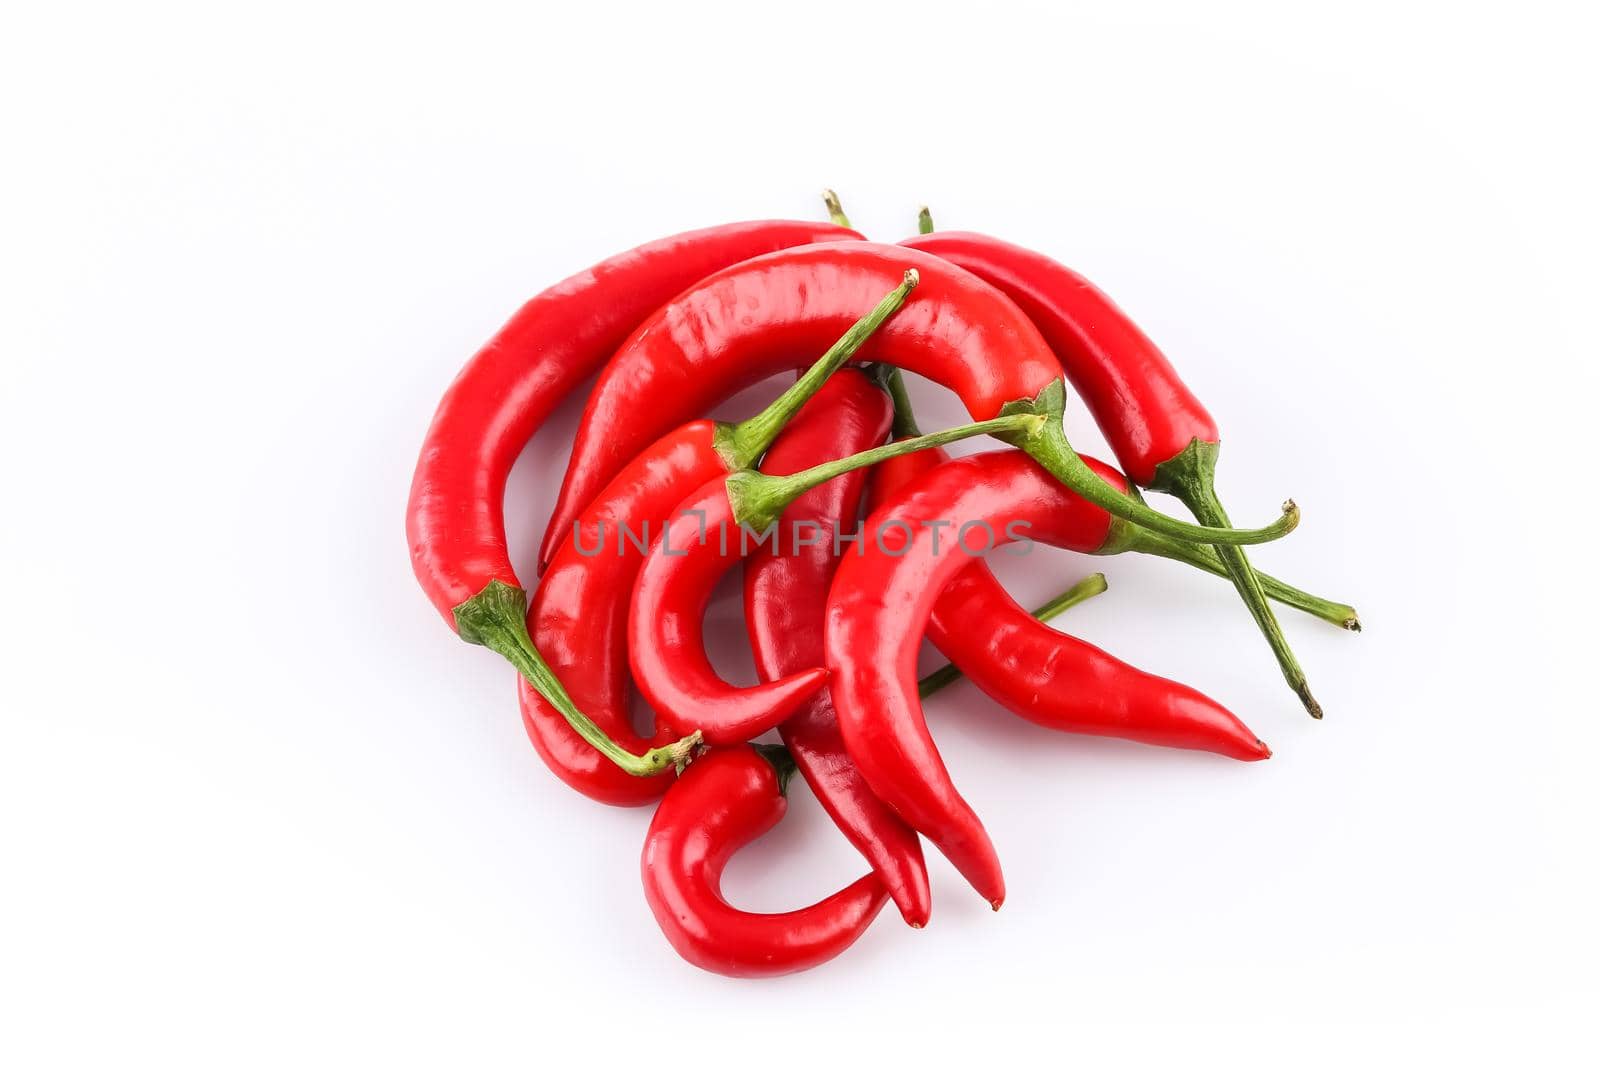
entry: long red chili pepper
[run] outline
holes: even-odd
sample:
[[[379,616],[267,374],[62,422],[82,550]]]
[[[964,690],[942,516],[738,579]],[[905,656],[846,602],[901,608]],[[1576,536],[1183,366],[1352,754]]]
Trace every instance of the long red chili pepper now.
[[[829,584],[838,562],[835,532],[855,525],[867,472],[859,471],[839,476],[807,492],[786,509],[779,538],[791,548],[778,552],[776,545],[750,555],[744,571],[744,612],[758,674],[765,682],[823,665],[822,628]],[[778,727],[780,736],[815,795],[841,831],[878,873],[907,923],[920,928],[930,920],[931,895],[919,838],[863,781],[844,748],[828,688],[823,688]],[[863,373],[849,368],[831,379],[837,395],[817,398],[798,414],[761,461],[762,473],[785,475],[880,444],[889,430],[891,414],[887,395]],[[794,532],[802,529],[818,534],[810,545],[796,548]]]
[[[1186,685],[1139,670],[1092,645],[1053,628],[1033,616],[1009,595],[987,567],[973,564],[959,571],[940,593],[929,619],[926,635],[967,679],[1007,710],[1038,725],[1058,731],[1120,738],[1163,747],[1202,750],[1249,762],[1269,758],[1272,752],[1242,721],[1215,700]],[[919,696],[926,698],[925,685],[918,683]]]
[[[1299,519],[1291,501],[1278,521],[1255,532],[1196,526],[1173,519],[1108,488],[1081,463],[1066,441],[1060,418],[1067,397],[1058,362],[1036,330],[1010,300],[973,275],[925,253],[894,246],[849,242],[786,250],[730,267],[686,291],[641,325],[602,371],[586,407],[542,556],[548,558],[571,521],[628,459],[664,430],[769,375],[796,367],[796,352],[815,351],[846,326],[860,308],[911,268],[923,276],[918,301],[877,335],[859,356],[918,372],[954,390],[977,421],[1015,412],[1045,415],[1046,431],[1020,444],[1065,484],[1121,517],[1189,542],[1261,543],[1287,534]],[[641,395],[653,398],[648,409],[638,405]]]
[[[916,647],[943,589],[974,554],[1020,537],[1089,553],[1113,545],[1117,527],[1109,515],[1053,480],[1030,457],[1010,449],[947,462],[913,483],[867,520],[873,536],[863,540],[863,553],[843,558],[830,592],[825,640],[833,696],[847,749],[870,786],[910,824],[937,845],[985,899],[997,908],[1004,899],[1004,882],[997,855],[981,822],[956,789],[927,730],[917,692]],[[942,535],[947,540],[942,552],[933,543]]]
[[[746,470],[713,479],[682,501],[677,514],[695,516],[698,521],[671,523],[652,547],[636,578],[628,631],[629,656],[634,679],[659,718],[681,733],[698,730],[709,744],[728,744],[753,738],[787,718],[827,681],[828,671],[818,666],[750,687],[735,687],[716,674],[703,645],[702,618],[713,587],[733,564],[783,532],[776,521],[790,503],[826,480],[911,451],[935,447],[984,433],[1014,434],[1024,441],[1043,430],[1045,419],[1033,413],[1002,417],[887,445],[780,477]]]
[[[525,627],[526,595],[510,566],[503,521],[503,499],[507,475],[514,459],[549,413],[661,303],[710,273],[750,257],[798,244],[859,236],[830,224],[773,221],[737,224],[681,234],[617,255],[551,288],[528,302],[465,366],[442,398],[420,452],[407,510],[407,535],[415,574],[436,608],[464,640],[490,647],[507,658],[579,733],[632,773],[653,774],[682,756],[675,750],[634,755],[618,748],[569,700],[535,648]]]
[[[668,722],[660,719],[655,739],[639,738],[630,719],[627,683],[626,614],[634,579],[652,535],[689,491],[711,478],[748,465],[763,452],[791,416],[825,384],[833,370],[845,362],[867,336],[899,308],[916,283],[910,275],[832,345],[824,355],[764,411],[736,425],[697,419],[666,435],[635,459],[597,498],[557,554],[539,586],[528,615],[527,628],[553,674],[608,738],[628,751],[643,751],[650,746],[691,745],[699,736],[673,730]],[[621,805],[650,803],[668,786],[665,777],[636,777],[599,751],[571,725],[561,709],[525,682],[521,688],[522,713],[529,736],[546,762],[561,779],[594,800]]]
[[[1121,465],[1137,485],[1176,495],[1203,524],[1228,526],[1228,517],[1214,490],[1214,473],[1221,437],[1213,419],[1161,351],[1111,299],[1081,275],[1047,257],[1021,247],[975,233],[942,232],[919,235],[903,242],[961,266],[1010,296],[1032,320],[1059,359],[1069,381],[1080,392]],[[1259,578],[1238,544],[1218,543],[1221,561],[1272,649],[1285,679],[1314,718],[1321,718],[1321,709],[1272,611]],[[932,228],[924,208],[922,227]]]
[[[855,942],[882,908],[888,894],[877,875],[870,873],[822,901],[801,910],[778,914],[756,914],[735,909],[724,897],[719,884],[728,860],[739,848],[776,826],[786,809],[785,787],[795,766],[781,746],[741,746],[713,751],[695,760],[667,792],[649,827],[641,859],[642,878],[649,907],[672,946],[686,961],[712,972],[733,977],[766,977],[798,972],[831,960]]]

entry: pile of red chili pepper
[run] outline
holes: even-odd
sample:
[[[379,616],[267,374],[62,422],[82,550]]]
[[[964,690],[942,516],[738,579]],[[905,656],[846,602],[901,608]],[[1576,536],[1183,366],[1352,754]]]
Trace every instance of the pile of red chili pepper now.
[[[465,366],[442,398],[418,459],[406,519],[415,576],[460,638],[496,650],[519,670],[522,721],[544,763],[577,792],[609,805],[657,805],[640,860],[646,900],[668,941],[689,962],[723,975],[767,976],[807,969],[846,950],[891,898],[910,927],[927,925],[932,903],[921,840],[929,839],[994,909],[1006,899],[1000,859],[978,815],[959,794],[926,727],[923,700],[961,674],[1010,712],[1047,728],[1262,760],[1269,748],[1227,708],[1190,687],[1143,672],[1048,624],[1058,613],[1106,589],[1097,573],[1030,613],[992,575],[984,555],[1034,542],[1094,555],[1138,551],[1210,572],[1232,583],[1262,632],[1287,683],[1312,717],[1322,713],[1275,617],[1272,601],[1356,631],[1357,613],[1256,571],[1244,549],[1288,534],[1300,515],[1291,501],[1270,524],[1235,529],[1212,487],[1221,434],[1210,415],[1137,325],[1085,277],[1037,252],[976,233],[935,232],[924,208],[916,236],[889,246],[855,233],[829,192],[830,222],[775,221],[732,224],[673,236],[608,259],[536,295]],[[729,903],[719,884],[732,853],[777,824],[794,770],[872,869],[836,894],[795,912],[756,915]],[[556,405],[597,371],[531,587],[512,571],[502,516],[511,464]],[[706,655],[701,623],[715,585],[735,564],[742,567],[745,621],[761,682],[745,688],[722,679]],[[954,391],[974,422],[930,433],[917,428],[901,371]],[[702,417],[744,387],[789,370],[800,372],[768,408],[735,424]],[[1080,397],[1110,443],[1117,466],[1077,454],[1066,440],[1061,418],[1072,395]],[[1194,516],[1193,524],[1149,508],[1140,490],[1173,493]],[[919,681],[916,657],[926,636],[950,665]],[[986,433],[996,448],[951,460],[940,446]],[[655,711],[653,733],[634,726],[630,684]]]

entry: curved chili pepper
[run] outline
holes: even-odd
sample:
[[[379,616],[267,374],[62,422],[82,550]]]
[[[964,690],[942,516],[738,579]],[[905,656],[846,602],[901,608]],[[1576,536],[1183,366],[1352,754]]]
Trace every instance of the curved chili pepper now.
[[[742,746],[712,751],[694,761],[668,791],[650,824],[641,858],[641,872],[647,901],[659,926],[680,956],[697,967],[731,977],[770,977],[806,970],[834,958],[857,940],[889,898],[879,877],[870,873],[815,905],[783,914],[756,914],[738,910],[726,901],[720,887],[721,875],[734,852],[778,824],[787,807],[785,788],[795,766],[780,746]]]
[[[1010,296],[1032,320],[1059,359],[1070,383],[1080,392],[1121,465],[1137,485],[1176,495],[1200,521],[1212,526],[1228,526],[1228,517],[1214,491],[1214,473],[1221,437],[1213,419],[1160,350],[1112,300],[1081,275],[1047,257],[1015,245],[974,233],[924,233],[903,242],[961,266]],[[1240,547],[1219,542],[1220,558],[1276,657],[1284,677],[1313,718],[1322,718],[1321,709],[1270,607],[1261,582]],[[925,213],[918,225],[932,227]]]
[[[828,588],[838,560],[834,531],[855,522],[868,472],[860,471],[840,476],[808,491],[786,510],[782,524],[792,550],[778,551],[776,545],[748,557],[744,574],[744,612],[757,672],[765,682],[824,664],[822,633]],[[919,839],[913,831],[869,789],[846,752],[826,686],[778,726],[779,735],[820,803],[848,840],[871,863],[907,923],[917,929],[927,924],[931,910],[931,893]],[[845,369],[833,378],[840,393],[827,405],[821,395],[799,413],[761,461],[761,472],[781,476],[881,443],[890,426],[890,405],[883,391],[860,372]],[[798,529],[819,532],[815,542],[805,547],[793,547]]]
[[[697,484],[725,467],[714,447],[715,424],[703,419],[666,435],[629,464],[580,519],[584,531],[614,531],[603,544],[585,543],[585,548],[599,548],[595,554],[581,554],[573,540],[563,545],[534,592],[526,624],[542,657],[565,690],[604,733],[630,752],[671,744],[680,736],[661,722],[654,738],[640,738],[631,719],[626,666],[626,601],[641,554],[619,531],[644,529],[647,523],[669,515],[685,484]],[[670,775],[639,777],[626,772],[574,730],[560,710],[522,678],[518,689],[524,727],[543,760],[562,781],[594,800],[613,805],[651,804],[673,781]]]
[[[414,572],[436,609],[464,640],[492,648],[512,662],[527,681],[550,701],[579,733],[632,773],[654,774],[681,756],[677,751],[630,754],[609,741],[563,691],[532,643],[525,625],[527,598],[510,565],[503,520],[504,486],[513,461],[545,418],[653,309],[696,280],[743,259],[797,244],[859,236],[829,224],[769,220],[682,233],[615,256],[550,288],[527,303],[464,367],[443,396],[423,443],[409,497],[406,528]]]
[[[1038,725],[1058,731],[1120,738],[1152,745],[1206,751],[1246,761],[1267,759],[1272,751],[1227,708],[1189,686],[1139,670],[1092,645],[1048,626],[1021,607],[984,565],[969,565],[958,572],[937,597],[925,635],[973,684],[1007,710]],[[926,698],[924,687],[919,683],[919,697]]]
[[[1033,326],[1011,301],[975,276],[926,253],[895,246],[848,242],[784,250],[728,268],[686,291],[641,325],[601,372],[584,413],[542,555],[548,557],[572,519],[631,456],[664,429],[770,375],[796,367],[795,352],[814,351],[845,327],[858,309],[910,268],[922,274],[922,290],[915,305],[886,326],[859,356],[918,372],[957,392],[975,421],[1006,414],[1044,414],[1047,430],[1020,444],[1063,482],[1123,518],[1190,542],[1258,543],[1286,535],[1299,520],[1292,501],[1274,524],[1253,532],[1191,525],[1150,509],[1141,502],[1111,491],[1076,458],[1060,424],[1066,397],[1059,364]],[[648,408],[637,404],[640,395],[653,398]]]
[[[684,733],[699,729],[709,745],[725,745],[753,739],[792,715],[826,683],[827,671],[819,665],[746,688],[736,687],[719,678],[707,655],[700,628],[711,592],[726,570],[748,553],[753,535],[739,528],[723,477],[711,480],[683,500],[675,510],[675,518],[640,568],[628,622],[630,663],[636,683],[661,721]]]
[[[674,508],[687,492],[709,479],[742,468],[759,456],[791,417],[878,326],[900,306],[917,282],[912,274],[837,340],[824,356],[762,412],[736,425],[697,419],[666,435],[633,461],[596,499],[558,552],[540,584],[528,614],[527,627],[554,678],[587,709],[596,728],[627,752],[651,746],[689,748],[701,738],[660,719],[655,739],[639,738],[630,719],[627,683],[626,612],[634,580],[653,531],[672,517]],[[601,802],[622,805],[650,803],[668,786],[665,777],[636,777],[599,751],[573,727],[561,709],[526,682],[520,688],[524,724],[537,750],[556,774],[575,789]]]
[[[1087,553],[1118,546],[1113,540],[1118,526],[1103,510],[1057,483],[1027,456],[1015,450],[1002,450],[947,462],[905,488],[867,520],[874,536],[862,539],[862,554],[844,557],[830,591],[825,643],[833,697],[847,749],[871,788],[916,829],[935,843],[984,898],[998,909],[1005,893],[999,859],[980,820],[956,789],[927,729],[917,691],[916,648],[942,591],[974,554],[1021,537]],[[937,551],[933,541],[942,535],[956,543]],[[969,535],[974,530],[985,535],[980,545]]]
[[[684,500],[676,514],[697,516],[697,522],[674,521],[665,528],[641,566],[635,584],[628,628],[629,655],[634,679],[661,719],[682,733],[697,731],[712,745],[752,739],[787,718],[827,681],[828,671],[818,666],[750,687],[735,687],[717,675],[703,646],[702,617],[713,588],[730,567],[768,537],[782,536],[776,521],[790,503],[827,480],[916,449],[930,448],[986,433],[1013,433],[1024,439],[1043,430],[1043,416],[1026,414],[1002,417],[877,448],[780,477],[746,470],[715,478]]]

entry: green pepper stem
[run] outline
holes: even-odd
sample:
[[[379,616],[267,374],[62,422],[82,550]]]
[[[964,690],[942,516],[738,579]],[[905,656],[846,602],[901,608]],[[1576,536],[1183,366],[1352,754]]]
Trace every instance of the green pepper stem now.
[[[1126,552],[1136,552],[1173,560],[1219,577],[1230,577],[1215,548],[1176,541],[1117,520],[1114,532],[1100,552],[1108,555]],[[1360,632],[1362,627],[1357,610],[1349,605],[1313,595],[1263,572],[1256,571],[1261,587],[1268,598],[1352,632]]]
[[[929,207],[925,205],[919,208],[917,220],[918,222],[918,230],[919,234],[929,234],[935,231]]]
[[[1353,606],[1313,595],[1261,571],[1256,571],[1257,576],[1268,598],[1352,632],[1361,632],[1362,626],[1358,612]]]
[[[1050,473],[1079,496],[1116,516],[1136,525],[1191,543],[1244,545],[1265,543],[1285,536],[1299,524],[1299,510],[1291,499],[1283,505],[1283,513],[1277,521],[1263,528],[1244,530],[1212,526],[1199,526],[1170,517],[1115,489],[1091,470],[1071,447],[1066,438],[1062,422],[1066,387],[1060,378],[1044,388],[1034,399],[1009,402],[1002,409],[1002,413],[1025,412],[1049,416],[1044,431],[1018,444]]]
[[[1048,622],[1073,607],[1106,591],[1109,586],[1104,575],[1098,572],[1081,580],[1065,591],[1033,611],[1032,616],[1042,622]],[[951,662],[921,679],[918,684],[919,697],[924,700],[961,678],[963,673]]]
[[[783,476],[774,476],[747,469],[728,474],[725,485],[735,521],[757,531],[771,526],[788,506],[809,490],[833,478],[889,459],[985,434],[1005,435],[1026,441],[1042,430],[1046,421],[1043,416],[1017,413],[895,442]]]
[[[534,689],[555,708],[581,737],[628,774],[643,777],[657,774],[671,767],[682,767],[702,740],[699,731],[667,746],[653,748],[639,756],[622,748],[585,714],[578,709],[531,640],[526,625],[527,597],[523,589],[495,580],[477,594],[454,609],[458,635],[470,643],[481,644],[497,652],[513,664]]]
[[[844,211],[837,193],[831,189],[823,189],[822,194],[824,204],[830,219],[836,225],[848,228],[852,228],[850,220]]]
[[[739,423],[718,425],[714,445],[732,471],[754,466],[791,419],[816,393],[832,374],[852,358],[869,337],[900,309],[920,280],[916,269],[907,269],[901,284],[881,299],[873,309],[857,321],[807,370],[763,411]]]
[[[1269,605],[1260,580],[1240,547],[1220,544],[1216,551],[1227,573],[1268,643],[1286,681],[1299,697],[1307,712],[1315,719],[1323,718],[1322,709],[1311,693],[1307,678]],[[1214,490],[1214,473],[1218,444],[1195,439],[1180,454],[1158,465],[1152,488],[1175,495],[1202,522],[1216,526],[1229,525],[1228,517]]]
[[[901,371],[896,367],[890,367],[884,378],[884,385],[890,396],[893,406],[892,436],[898,439],[921,436],[922,432],[916,422],[914,413]]]

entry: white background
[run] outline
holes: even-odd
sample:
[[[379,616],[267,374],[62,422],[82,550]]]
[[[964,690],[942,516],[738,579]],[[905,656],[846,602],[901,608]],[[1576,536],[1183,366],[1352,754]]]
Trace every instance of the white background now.
[[[1468,1050],[1551,1063],[1593,1056],[1596,932],[1592,511],[1596,214],[1592,33],[1571,5],[959,5],[956,4],[440,6],[41,5],[7,14],[0,38],[0,305],[4,729],[0,758],[0,1056],[9,1062],[506,1061],[604,1055],[696,1063],[999,1055],[1030,1047],[1082,1062],[1392,1062]],[[1006,579],[1029,602],[1102,567],[1113,590],[1061,624],[1144,667],[1190,681],[1238,710],[1277,750],[1262,766],[1041,733],[958,688],[929,709],[942,750],[1004,855],[1011,900],[994,916],[931,851],[936,917],[916,933],[887,911],[855,949],[794,979],[742,984],[696,972],[671,954],[644,906],[636,868],[647,811],[598,809],[558,785],[524,739],[507,665],[450,635],[411,578],[401,521],[415,451],[439,393],[464,359],[529,295],[597,259],[659,235],[743,217],[819,217],[821,186],[836,185],[861,229],[894,241],[926,201],[942,227],[983,229],[1057,254],[1111,291],[1171,354],[1226,430],[1220,485],[1238,521],[1266,519],[1291,492],[1306,510],[1300,532],[1255,556],[1265,568],[1361,607],[1364,635],[1286,619],[1329,717],[1305,719],[1226,586],[1152,560],[1041,556]],[[734,862],[728,893],[752,909],[799,907],[854,877],[863,865],[799,787],[786,824]],[[518,466],[508,507],[518,564],[530,562],[577,413],[569,404]],[[709,626],[740,678],[738,604],[724,599]],[[924,425],[957,421],[954,402],[922,388]],[[1080,410],[1068,429],[1085,451],[1105,452]]]

